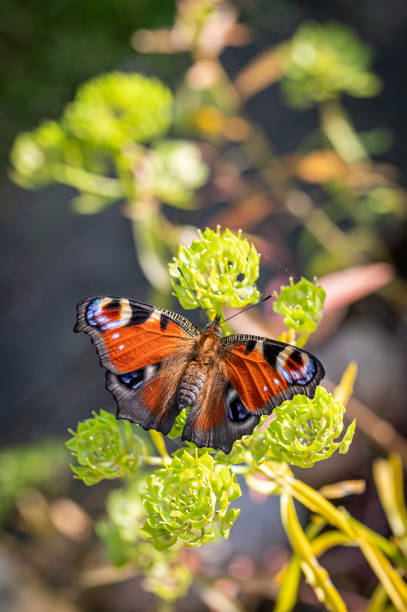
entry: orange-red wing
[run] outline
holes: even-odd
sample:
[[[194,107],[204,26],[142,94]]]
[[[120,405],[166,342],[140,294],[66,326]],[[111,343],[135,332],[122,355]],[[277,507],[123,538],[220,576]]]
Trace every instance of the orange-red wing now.
[[[227,350],[226,364],[231,383],[236,390],[246,408],[254,414],[270,414],[274,407],[297,394],[304,394],[310,397],[314,396],[316,387],[325,374],[323,366],[317,358],[309,353],[287,344],[260,337],[238,335],[225,338],[221,341]]]
[[[191,346],[199,332],[188,320],[176,313],[155,308],[149,305],[124,298],[118,298],[103,296],[88,298],[78,304],[75,331],[83,331],[89,334],[97,349],[103,367],[116,374],[134,371],[152,364],[160,362],[179,350]]]

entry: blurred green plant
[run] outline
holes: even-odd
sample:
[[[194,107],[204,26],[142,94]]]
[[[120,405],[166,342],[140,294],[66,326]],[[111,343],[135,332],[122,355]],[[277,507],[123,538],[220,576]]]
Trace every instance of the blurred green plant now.
[[[135,73],[113,72],[90,80],[79,88],[73,101],[68,105],[59,121],[45,121],[35,130],[17,135],[10,156],[12,164],[11,174],[14,180],[24,188],[35,189],[53,183],[67,184],[80,191],[71,204],[77,213],[88,214],[98,213],[118,200],[126,201],[125,214],[131,219],[136,249],[141,267],[152,285],[165,295],[170,287],[166,263],[171,255],[175,254],[183,228],[172,224],[161,211],[163,203],[182,208],[194,207],[195,192],[207,181],[209,172],[197,145],[189,141],[164,138],[172,125],[173,97],[170,90],[158,79]]]
[[[112,563],[118,567],[130,564],[138,571],[145,575],[144,587],[166,601],[173,601],[185,596],[193,577],[192,573],[180,559],[182,544],[175,544],[164,551],[162,548],[157,549],[152,542],[143,538],[140,526],[143,522],[144,508],[142,501],[143,489],[146,481],[142,477],[128,480],[123,488],[113,491],[109,495],[106,503],[107,519],[99,521],[96,526],[96,532],[105,544],[108,556]]]
[[[286,47],[283,62],[284,77],[281,82],[282,89],[288,103],[294,107],[305,108],[313,105],[318,102],[334,99],[344,93],[357,97],[370,97],[376,95],[380,89],[381,85],[379,78],[369,70],[372,60],[372,53],[370,47],[362,42],[349,27],[336,23],[326,23],[306,22],[300,26]]]
[[[113,416],[96,415],[81,425],[67,444],[81,465],[73,469],[77,477],[90,485],[89,467],[97,467],[97,479],[125,473],[128,485],[125,489],[112,493],[108,503],[109,520],[99,523],[98,532],[106,543],[112,562],[118,565],[131,564],[145,575],[151,590],[168,600],[165,584],[176,571],[176,596],[183,596],[193,577],[180,560],[181,546],[196,547],[220,537],[227,538],[240,509],[229,505],[242,495],[235,474],[242,474],[250,487],[264,494],[279,495],[282,522],[295,554],[288,576],[292,582],[283,581],[282,593],[292,587],[294,595],[287,599],[279,599],[279,610],[291,610],[295,602],[300,570],[313,588],[318,599],[328,611],[341,612],[346,610],[343,599],[317,558],[325,549],[340,544],[358,546],[380,581],[386,594],[397,610],[403,610],[407,604],[407,587],[398,573],[404,539],[404,527],[398,527],[393,502],[386,506],[401,539],[400,548],[355,520],[343,509],[335,507],[326,497],[294,477],[288,463],[304,468],[329,457],[336,451],[346,454],[353,437],[356,422],[351,423],[341,440],[346,402],[351,395],[357,368],[351,363],[333,395],[318,386],[314,399],[299,395],[275,408],[273,420],[265,416],[252,434],[237,441],[229,455],[213,449],[198,449],[191,443],[169,456],[162,434],[150,431],[158,456],[137,444],[137,453],[132,452],[135,441],[130,424],[125,424],[125,444]],[[195,257],[191,274],[191,256],[208,251],[213,239],[217,246],[210,254],[211,269],[224,265],[222,278],[228,291],[236,279],[236,270],[225,264],[225,254],[237,248],[246,266],[245,274],[257,280],[259,266],[250,259],[249,254],[255,252],[241,235],[235,236],[228,230],[222,233],[205,230],[189,249],[182,249],[180,260],[193,280],[197,277],[201,293],[212,296],[211,276],[205,273],[208,263],[205,257]],[[317,284],[302,280],[283,289],[277,300],[276,310],[287,314],[283,304],[286,295],[289,307],[308,314],[315,330],[320,319],[324,295]],[[313,527],[304,532],[296,514],[294,499],[319,517],[319,524],[334,527],[326,536]],[[183,299],[189,287],[174,284]],[[171,438],[179,434],[181,429],[179,421],[173,427]],[[303,322],[298,328],[295,318],[287,318],[301,334]],[[157,563],[161,565],[161,578],[157,581]],[[156,557],[155,551],[164,551],[164,557]],[[173,273],[177,263],[171,262]],[[312,333],[307,322],[307,333]],[[256,288],[253,280],[252,295]]]
[[[171,124],[173,102],[171,92],[157,79],[137,74],[114,72],[91,80],[78,88],[74,101],[65,108],[64,119],[70,132],[80,140],[95,146],[114,151],[119,151],[125,146],[136,142],[141,143],[150,141],[166,134]]]
[[[37,443],[18,448],[3,449],[0,453],[0,522],[3,522],[16,501],[26,490],[36,488],[53,493],[61,490],[68,481],[69,473],[66,468],[67,452],[61,445],[61,440],[48,439]]]

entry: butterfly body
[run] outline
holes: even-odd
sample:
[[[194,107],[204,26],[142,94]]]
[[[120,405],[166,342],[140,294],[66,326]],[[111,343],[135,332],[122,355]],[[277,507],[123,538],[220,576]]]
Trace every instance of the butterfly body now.
[[[118,405],[117,417],[127,419],[137,423],[146,429],[154,428],[163,433],[169,432],[180,410],[189,407],[182,439],[195,442],[199,446],[211,446],[229,453],[235,440],[251,432],[258,423],[262,414],[270,414],[275,406],[299,393],[312,397],[319,382],[324,374],[323,366],[316,357],[307,352],[275,340],[242,334],[222,338],[218,317],[201,332],[181,315],[125,298],[98,296],[83,300],[78,304],[75,331],[83,331],[89,334],[97,349],[102,366],[106,369],[107,389],[113,393]]]

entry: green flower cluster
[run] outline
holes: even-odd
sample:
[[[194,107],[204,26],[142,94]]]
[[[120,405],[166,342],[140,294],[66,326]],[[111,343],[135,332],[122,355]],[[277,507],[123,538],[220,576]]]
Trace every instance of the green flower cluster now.
[[[10,155],[13,166],[12,177],[19,185],[28,189],[35,189],[58,180],[61,174],[61,166],[68,164],[75,169],[83,168],[90,172],[102,172],[107,166],[91,147],[73,137],[62,124],[55,121],[44,121],[34,131],[20,133],[16,138]]]
[[[227,229],[222,234],[219,225],[215,232],[207,227],[203,233],[198,229],[199,239],[193,240],[190,247],[180,246],[177,257],[168,265],[175,295],[186,310],[198,307],[196,299],[191,290],[195,292],[198,299],[203,308],[208,311],[208,316],[212,319],[218,314],[222,315],[222,307],[226,305],[232,307],[243,307],[249,304],[254,304],[259,300],[260,294],[255,284],[259,274],[259,264],[260,256],[253,245],[243,238],[240,230],[237,236]],[[180,275],[180,268],[184,276]]]
[[[274,292],[276,300],[273,304],[273,311],[284,316],[284,323],[288,328],[293,330],[299,334],[309,334],[315,332],[321,319],[325,296],[325,290],[317,285],[316,278],[313,283],[304,278],[294,284],[293,278],[290,278],[290,286],[281,286],[280,295]]]
[[[11,150],[12,178],[23,187],[33,189],[55,182],[67,184],[79,190],[81,194],[72,201],[75,212],[87,214],[96,213],[118,199],[125,197],[133,204],[140,202],[149,204],[153,200],[162,201],[174,206],[188,207],[196,190],[208,179],[208,169],[202,158],[198,147],[186,141],[163,140],[155,143],[149,149],[145,144],[165,135],[171,125],[173,100],[170,90],[158,80],[135,73],[114,72],[91,80],[80,87],[72,103],[68,105],[59,121],[45,121],[35,130],[18,135]],[[117,178],[111,176],[113,170],[117,173]]]
[[[355,420],[351,423],[342,439],[338,441],[343,429],[344,406],[323,388],[318,386],[313,400],[303,395],[299,395],[275,408],[274,413],[274,418],[268,425],[263,424],[270,417],[264,416],[252,436],[244,438],[244,446],[249,449],[254,460],[258,463],[267,460],[283,461],[304,468],[311,467],[318,461],[329,458],[336,450],[345,455],[354,436]]]
[[[380,80],[369,70],[372,56],[370,48],[366,44],[362,43],[354,32],[347,27],[337,23],[318,24],[312,21],[304,24],[299,28],[286,48],[283,65],[284,76],[281,85],[288,103],[294,107],[304,108],[309,107],[318,102],[335,99],[343,92],[356,97],[368,97],[373,96],[380,90]]]
[[[121,567],[129,563],[144,574],[144,587],[166,601],[173,601],[185,595],[192,579],[192,575],[186,565],[179,562],[179,553],[182,544],[173,546],[165,551],[159,551],[149,542],[143,539],[140,534],[140,527],[143,521],[144,508],[142,502],[142,490],[145,485],[145,481],[142,477],[128,481],[127,486],[110,493],[107,502],[107,519],[97,522],[96,531],[105,544],[110,561],[115,565]]]
[[[192,450],[180,449],[173,457],[171,464],[147,477],[147,485],[144,497],[144,504],[147,515],[147,520],[142,530],[145,537],[151,539],[157,550],[163,550],[180,540],[187,546],[198,546],[214,539],[220,534],[223,538],[228,538],[230,529],[239,514],[240,510],[228,506],[241,495],[240,488],[230,467],[218,465],[207,451],[200,452],[196,449]]]
[[[144,76],[140,74],[114,72],[91,80],[80,87],[73,102],[65,110],[65,120],[69,129],[78,139],[86,141],[103,148],[119,150],[124,146],[136,142],[142,143],[159,137],[166,133],[171,123],[173,99],[170,90],[157,79]]]
[[[134,474],[138,468],[140,456],[145,454],[142,441],[134,435],[131,425],[128,421],[118,421],[114,415],[101,409],[100,414],[94,413],[94,417],[79,423],[76,432],[69,430],[73,437],[67,441],[66,446],[76,458],[79,464],[71,467],[77,478],[81,479],[86,485],[93,485],[103,479],[111,479]]]

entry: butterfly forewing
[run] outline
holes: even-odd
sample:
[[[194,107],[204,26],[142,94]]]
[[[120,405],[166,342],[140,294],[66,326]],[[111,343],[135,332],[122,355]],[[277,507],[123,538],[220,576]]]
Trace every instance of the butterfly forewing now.
[[[258,415],[271,413],[274,407],[298,394],[302,394],[313,397],[318,384],[325,374],[323,366],[317,358],[308,352],[278,341],[255,336],[244,335],[228,336],[222,339],[222,344],[229,349],[226,359],[226,363],[231,382],[246,408],[251,412]]]
[[[177,351],[180,347],[184,347],[192,344],[194,339],[200,332],[184,317],[166,310],[155,308],[147,304],[128,299],[105,296],[98,296],[82,300],[77,307],[77,320],[75,331],[83,331],[89,334],[95,344],[103,367],[116,374],[131,372],[161,361]]]
[[[153,428],[164,433],[168,433],[179,410],[176,404],[176,392],[179,381],[195,340],[200,333],[187,319],[175,313],[132,300],[107,296],[98,296],[82,300],[77,307],[77,319],[75,331],[89,334],[96,347],[102,365],[106,370],[106,387],[114,396],[118,406],[117,417],[127,419],[136,423],[147,429]]]

